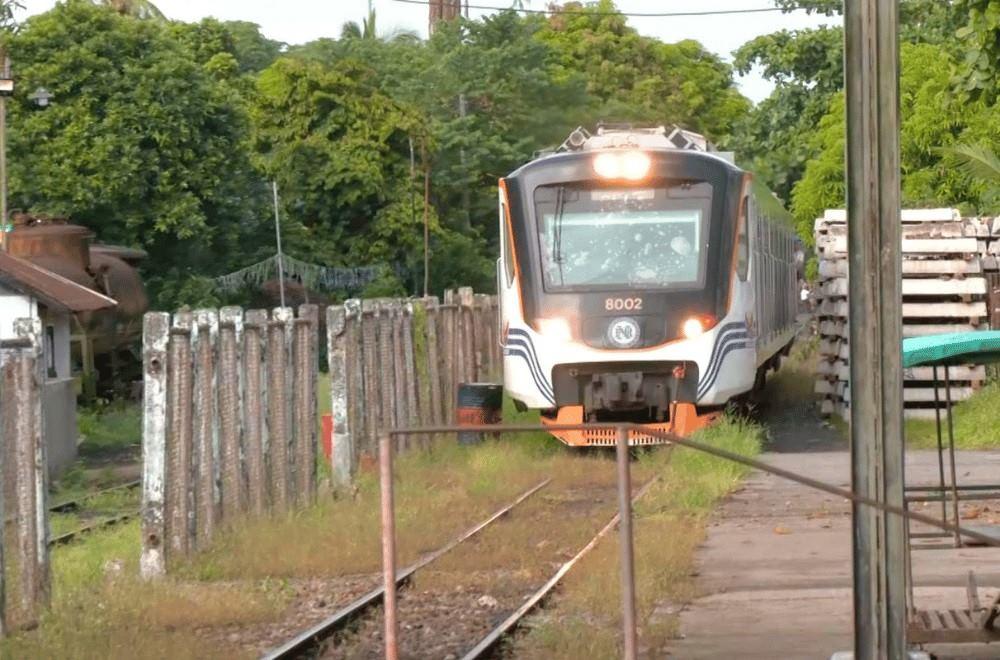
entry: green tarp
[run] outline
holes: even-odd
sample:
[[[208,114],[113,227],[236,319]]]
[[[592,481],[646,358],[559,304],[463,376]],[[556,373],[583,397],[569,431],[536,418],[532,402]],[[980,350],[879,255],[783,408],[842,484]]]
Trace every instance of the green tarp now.
[[[903,339],[903,368],[925,365],[978,364],[1000,361],[1000,330],[958,333],[939,334]]]

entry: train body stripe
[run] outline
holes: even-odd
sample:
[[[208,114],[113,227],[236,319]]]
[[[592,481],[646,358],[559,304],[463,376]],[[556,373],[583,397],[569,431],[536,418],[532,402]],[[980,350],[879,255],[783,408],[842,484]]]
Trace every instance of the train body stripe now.
[[[696,399],[701,399],[713,386],[720,372],[725,358],[731,351],[748,348],[752,345],[746,341],[750,337],[745,323],[733,322],[722,327],[716,337],[711,357],[697,391]]]
[[[527,365],[532,378],[541,394],[551,403],[555,405],[554,395],[551,384],[545,376],[538,360],[531,336],[526,331],[516,328],[511,328],[508,332],[508,337],[504,347],[504,355],[521,357]]]
[[[539,389],[551,399],[552,391],[543,375],[543,374],[531,347],[519,338],[509,340],[504,349],[518,350],[516,354],[521,355],[527,362],[533,378],[539,386]]]

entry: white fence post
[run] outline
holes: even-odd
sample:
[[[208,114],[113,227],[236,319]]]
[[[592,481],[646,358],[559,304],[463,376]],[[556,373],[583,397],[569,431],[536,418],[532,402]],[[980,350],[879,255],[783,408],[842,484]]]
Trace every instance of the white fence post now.
[[[164,576],[166,568],[164,550],[165,526],[164,508],[166,421],[166,353],[169,334],[170,314],[153,312],[145,314],[143,334],[144,398],[142,447],[143,451],[142,510],[142,548],[140,562],[141,577],[148,579]]]
[[[354,430],[349,427],[348,400],[348,378],[346,356],[346,326],[348,322],[357,322],[361,316],[358,301],[349,301],[345,306],[328,306],[327,313],[328,357],[333,431],[331,446],[331,465],[334,483],[339,486],[347,485],[350,481],[354,459],[354,448],[351,435]],[[354,392],[353,396],[364,397],[363,392]]]

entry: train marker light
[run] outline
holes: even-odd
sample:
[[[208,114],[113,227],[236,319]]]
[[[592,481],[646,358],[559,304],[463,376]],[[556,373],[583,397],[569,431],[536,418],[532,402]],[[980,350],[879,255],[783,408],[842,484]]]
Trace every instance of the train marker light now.
[[[565,319],[557,318],[547,319],[541,318],[536,321],[537,330],[544,336],[555,341],[566,342],[572,341],[572,334],[569,325]]]
[[[596,174],[602,178],[609,179],[624,179],[634,181],[640,181],[648,175],[651,165],[651,160],[647,153],[639,151],[628,151],[624,152],[606,152],[597,154],[593,161],[593,168]]]
[[[683,323],[682,330],[683,335],[688,339],[693,339],[702,335],[706,329],[706,325],[703,320],[697,317],[693,317],[688,319]]]

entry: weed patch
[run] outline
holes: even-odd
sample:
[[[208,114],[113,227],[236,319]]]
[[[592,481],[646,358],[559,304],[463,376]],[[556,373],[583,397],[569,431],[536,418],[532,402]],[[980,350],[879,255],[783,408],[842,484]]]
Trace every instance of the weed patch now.
[[[997,416],[1000,409],[1000,382],[994,382],[988,384],[967,400],[958,403],[953,407],[952,412],[956,447],[965,450],[985,449],[994,449],[1000,447],[1000,426],[997,422]],[[905,431],[908,445],[917,448],[932,448],[937,447],[935,420],[910,420],[906,421]],[[947,443],[947,426],[942,426],[943,441]],[[942,424],[946,423],[942,414]]]

